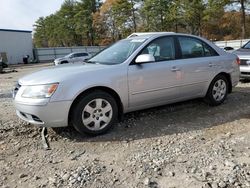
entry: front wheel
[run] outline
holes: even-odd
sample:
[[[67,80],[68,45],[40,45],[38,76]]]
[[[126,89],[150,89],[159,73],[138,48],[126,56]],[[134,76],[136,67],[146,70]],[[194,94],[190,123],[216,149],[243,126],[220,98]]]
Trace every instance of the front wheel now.
[[[217,75],[213,80],[210,85],[205,98],[208,103],[212,106],[216,106],[221,104],[222,103],[223,103],[227,96],[228,92],[228,85],[229,85],[228,81],[226,77],[222,75]]]
[[[67,61],[63,61],[59,64],[66,64],[70,62]]]
[[[118,109],[115,99],[109,94],[105,92],[101,91],[95,91],[93,92],[88,94],[81,99],[76,105],[73,110],[72,118],[72,122],[75,129],[82,134],[85,133],[92,135],[97,135],[102,134],[108,131],[115,123],[117,121]]]

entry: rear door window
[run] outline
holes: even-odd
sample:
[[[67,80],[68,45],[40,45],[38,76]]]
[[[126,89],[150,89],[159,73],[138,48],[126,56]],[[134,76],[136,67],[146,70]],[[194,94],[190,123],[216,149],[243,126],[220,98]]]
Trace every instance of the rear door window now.
[[[184,37],[180,36],[182,37],[178,37],[179,42],[181,51],[181,57],[184,59],[188,58],[192,58],[205,57],[214,56],[218,55],[216,51],[214,49],[204,42],[200,40],[190,37]]]

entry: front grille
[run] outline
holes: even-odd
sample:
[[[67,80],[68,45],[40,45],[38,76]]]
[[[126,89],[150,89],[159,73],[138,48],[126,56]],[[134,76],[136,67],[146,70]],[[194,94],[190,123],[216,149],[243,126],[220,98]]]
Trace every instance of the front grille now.
[[[17,83],[13,90],[13,94],[12,92],[13,96],[14,99],[16,95],[21,86],[19,83]]]
[[[250,75],[250,72],[241,72],[242,75]]]
[[[244,66],[248,66],[250,64],[246,63],[250,61],[248,60],[240,60],[240,65]]]

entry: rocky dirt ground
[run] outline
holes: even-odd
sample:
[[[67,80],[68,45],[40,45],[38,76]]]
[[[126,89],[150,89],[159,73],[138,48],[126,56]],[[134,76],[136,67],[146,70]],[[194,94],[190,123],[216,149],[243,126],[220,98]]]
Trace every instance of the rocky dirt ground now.
[[[201,100],[194,100],[127,114],[122,122],[107,134],[96,137],[81,136],[71,128],[65,129],[62,133],[58,134],[49,129],[48,138],[51,150],[44,150],[41,138],[41,129],[20,120],[15,114],[11,96],[11,90],[17,79],[27,73],[32,72],[51,64],[19,66],[15,68],[17,72],[11,72],[0,74],[0,187],[26,187],[94,187],[119,187],[123,188],[132,187],[175,187],[220,188],[250,187],[250,82],[241,82],[233,91],[223,105],[216,107],[210,107]]]

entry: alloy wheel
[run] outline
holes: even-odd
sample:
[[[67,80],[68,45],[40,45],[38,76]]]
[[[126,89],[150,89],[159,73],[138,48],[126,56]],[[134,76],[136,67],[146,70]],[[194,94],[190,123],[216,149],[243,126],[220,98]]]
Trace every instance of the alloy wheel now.
[[[214,99],[214,100],[219,101],[223,100],[224,96],[225,97],[227,90],[226,92],[227,88],[226,83],[224,80],[220,79],[216,81],[213,87],[212,91],[212,95]]]
[[[106,100],[101,98],[97,98],[89,102],[84,108],[82,114],[82,121],[83,123],[88,129],[96,131],[104,129],[109,123],[111,121],[113,113],[113,110],[111,104]]]

